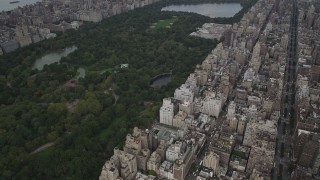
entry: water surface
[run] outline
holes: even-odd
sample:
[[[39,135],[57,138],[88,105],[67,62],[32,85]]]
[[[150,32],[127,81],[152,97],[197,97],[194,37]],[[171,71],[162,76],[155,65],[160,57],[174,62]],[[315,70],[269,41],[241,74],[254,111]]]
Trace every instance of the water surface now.
[[[20,6],[21,7],[26,6],[24,5],[29,5],[33,4],[37,2],[39,2],[42,0],[20,0],[21,1],[17,3],[10,4],[10,2],[15,1],[19,1],[19,0],[0,0],[0,12],[5,11],[9,11],[14,9]]]
[[[199,14],[213,18],[218,17],[232,17],[238,12],[242,9],[242,7],[240,3],[205,3],[201,4],[194,4],[184,5],[186,4],[178,5],[170,5],[165,7],[160,10],[164,11],[168,11],[185,12],[191,12]]]
[[[60,62],[61,58],[64,57],[65,57],[76,50],[77,50],[77,47],[75,46],[71,46],[73,47],[68,47],[63,50],[59,50],[45,55],[35,61],[33,68],[34,69],[42,70],[45,65],[48,65],[56,62]]]
[[[150,86],[154,88],[161,88],[162,86],[166,86],[170,81],[171,83],[172,76],[171,78],[171,74],[162,74],[164,75],[160,75],[152,79],[151,82]]]

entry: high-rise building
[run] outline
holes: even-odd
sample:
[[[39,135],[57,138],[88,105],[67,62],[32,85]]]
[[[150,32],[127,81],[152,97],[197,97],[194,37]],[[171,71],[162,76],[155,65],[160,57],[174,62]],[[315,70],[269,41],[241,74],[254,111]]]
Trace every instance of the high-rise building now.
[[[237,128],[237,132],[239,135],[243,135],[246,127],[246,121],[242,119],[239,119]]]
[[[137,160],[135,156],[124,151],[122,151],[117,148],[114,149],[114,154],[110,159],[110,160],[106,162],[102,169],[101,176],[100,174],[99,180],[117,180],[123,178],[124,179],[133,180],[137,172]],[[121,178],[119,176],[119,171],[120,173]]]
[[[156,150],[156,152],[160,155],[161,161],[161,162],[165,160],[166,152],[166,151],[168,147],[169,146],[165,143],[167,142],[161,141],[159,145]]]
[[[176,141],[175,144],[170,145],[166,152],[166,160],[172,162],[173,162],[179,158],[182,153],[184,153],[186,146],[186,144],[180,141]]]
[[[219,115],[221,111],[222,107],[224,103],[224,98],[220,93],[220,96],[215,94],[216,93],[211,92],[204,98],[203,103],[202,109],[201,112],[205,114],[207,114],[216,117],[216,118],[220,116]]]
[[[183,102],[186,101],[193,102],[194,96],[194,91],[193,93],[192,88],[191,86],[186,84],[182,84],[180,87],[175,90],[174,94],[174,98],[179,100]]]
[[[217,132],[213,137],[214,141],[211,142],[209,146],[209,151],[212,151],[218,155],[219,155],[219,159],[220,165],[224,167],[228,167],[230,158],[232,151],[233,148],[235,144],[235,139],[233,135],[228,133],[221,132]]]
[[[304,147],[298,163],[300,165],[307,168],[312,167],[313,164],[316,157],[316,153],[318,153],[319,145],[317,142],[312,141],[308,141],[305,145]]]
[[[200,83],[198,84],[202,86],[206,84],[208,80],[208,72],[205,68],[204,70],[201,65],[197,65],[195,72],[197,75],[197,82]]]
[[[160,109],[160,123],[172,126],[173,125],[174,109],[174,105],[172,101],[171,102],[171,98],[164,98],[163,100],[163,104],[161,108]]]
[[[252,145],[257,141],[262,140],[272,141],[274,142],[276,141],[277,131],[277,127],[275,122],[268,120],[266,121],[262,121],[256,122],[250,121],[247,125],[245,132],[245,135],[243,141],[243,145],[251,146]]]
[[[230,120],[231,120],[235,117],[236,105],[234,102],[235,101],[231,101],[228,107],[227,115],[227,119]]]
[[[230,127],[231,127],[233,131],[237,131],[238,123],[238,119],[235,117],[229,120]]]
[[[185,122],[186,116],[187,118],[187,113],[184,112],[184,111],[180,111],[174,116],[173,121],[173,126],[176,127],[181,128],[187,125]]]
[[[205,157],[203,159],[203,166],[207,167],[213,170],[214,174],[217,175],[219,171],[219,166],[220,156],[212,151],[208,152],[206,152]]]
[[[161,165],[159,169],[160,175],[161,176],[171,180],[173,179],[173,163],[168,161],[164,161]]]
[[[161,164],[161,158],[159,154],[156,151],[152,153],[147,163],[147,170],[151,170],[157,172],[155,173],[159,174],[159,168]]]
[[[252,144],[250,153],[247,165],[246,170],[247,173],[251,173],[254,169],[258,170],[260,172],[266,173],[270,173],[273,166],[275,151],[275,142],[267,141],[263,140],[259,140]]]
[[[176,161],[175,162],[173,168],[173,178],[176,180],[184,180],[186,177],[190,169],[192,164],[194,161],[194,156],[191,150],[191,148],[190,148],[188,149],[187,149],[185,153],[184,153],[182,157],[181,157]]]
[[[186,101],[184,102],[179,104],[179,110],[184,112],[188,114],[189,115],[193,114],[193,103],[188,101]]]
[[[237,88],[236,91],[236,95],[235,102],[238,106],[245,107],[247,106],[247,100],[248,94],[246,89],[241,87],[239,88]]]
[[[118,180],[123,178],[120,178],[120,175],[118,169],[112,164],[108,161],[107,161],[103,167],[102,170],[101,174],[99,178],[99,180]]]
[[[148,148],[148,138],[149,134],[146,132],[142,130],[135,127],[132,134],[128,134],[126,138],[124,149],[124,151],[131,154],[135,156],[137,160],[137,167],[139,170],[146,171],[147,167],[147,159],[148,161],[150,155],[150,151]]]

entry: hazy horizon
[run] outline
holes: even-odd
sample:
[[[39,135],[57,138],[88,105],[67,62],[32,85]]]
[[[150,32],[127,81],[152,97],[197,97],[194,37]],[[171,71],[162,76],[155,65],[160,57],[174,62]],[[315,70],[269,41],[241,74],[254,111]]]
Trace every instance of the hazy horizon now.
[[[33,4],[39,1],[42,1],[40,0],[21,0],[19,1],[21,2],[17,3],[10,4],[10,2],[15,1],[17,0],[1,0],[0,3],[0,12],[5,11],[9,11],[14,9],[20,6],[20,7],[24,7],[22,6]]]

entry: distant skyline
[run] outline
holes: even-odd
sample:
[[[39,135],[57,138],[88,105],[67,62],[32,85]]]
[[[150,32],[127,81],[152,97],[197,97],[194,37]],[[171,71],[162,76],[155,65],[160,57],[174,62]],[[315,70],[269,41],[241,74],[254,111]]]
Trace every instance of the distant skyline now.
[[[19,1],[21,2],[17,3],[10,4],[10,2],[15,1],[17,0],[0,0],[0,12],[5,11],[9,11],[14,9],[20,6],[20,7],[24,7],[22,6],[33,4],[40,1],[42,0],[21,0]]]

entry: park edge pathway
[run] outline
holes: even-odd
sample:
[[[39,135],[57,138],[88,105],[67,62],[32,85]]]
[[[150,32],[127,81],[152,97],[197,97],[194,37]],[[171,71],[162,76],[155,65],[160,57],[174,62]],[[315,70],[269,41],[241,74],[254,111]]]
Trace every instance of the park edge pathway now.
[[[56,142],[50,142],[48,143],[47,143],[39,147],[30,153],[31,154],[35,154],[42,151],[47,149],[52,146],[56,144]]]

